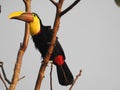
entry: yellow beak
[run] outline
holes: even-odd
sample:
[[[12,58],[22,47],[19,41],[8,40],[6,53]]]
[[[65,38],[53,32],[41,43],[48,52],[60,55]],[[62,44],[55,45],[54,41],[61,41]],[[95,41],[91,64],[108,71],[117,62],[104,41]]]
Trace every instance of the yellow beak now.
[[[33,17],[32,13],[22,12],[14,12],[9,15],[9,19],[15,19],[27,22],[32,22],[34,19],[34,15]]]

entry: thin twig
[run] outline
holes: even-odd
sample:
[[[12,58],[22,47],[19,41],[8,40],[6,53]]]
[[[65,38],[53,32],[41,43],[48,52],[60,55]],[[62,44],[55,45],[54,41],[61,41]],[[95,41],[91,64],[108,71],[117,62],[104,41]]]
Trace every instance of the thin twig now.
[[[0,73],[0,78],[2,81],[6,89],[7,90],[8,90],[7,84],[5,82]]]
[[[53,90],[52,85],[53,87],[52,82],[52,75],[53,67],[53,63],[51,63],[51,67],[50,74],[50,90]]]
[[[0,68],[3,64],[4,63],[0,61]]]
[[[70,90],[72,90],[72,88],[78,79],[81,75],[82,71],[82,68],[77,76],[76,74],[76,77],[73,83],[69,89]]]
[[[80,0],[77,0],[74,2],[67,8],[63,11],[61,12],[60,16],[62,16],[72,9],[74,6],[78,4]]]
[[[3,62],[0,62],[0,65],[4,78],[3,80],[2,76],[0,74],[0,77],[4,84],[7,90],[8,90],[7,86],[5,82],[6,81],[8,84],[11,84],[10,80],[8,80],[6,75],[5,72],[3,65]],[[19,79],[17,80],[19,81],[24,78],[26,77],[24,76]],[[4,82],[4,79],[6,80]]]
[[[0,14],[1,12],[1,4],[0,6]]]
[[[22,76],[22,77],[17,80],[19,81],[25,78],[25,76]]]
[[[55,0],[49,0],[56,6],[57,6],[57,2],[53,1]]]
[[[8,80],[6,75],[5,72],[3,65],[3,62],[0,62],[0,66],[5,80],[6,80],[8,84],[10,84],[12,83]]]
[[[23,56],[26,49],[27,48],[30,35],[29,32],[29,25],[27,22],[25,25],[25,32],[24,37],[23,44],[24,45],[20,44],[20,48],[18,52],[17,58],[14,70],[14,73],[12,78],[12,82],[9,88],[9,90],[15,90],[17,83],[18,82],[21,69],[22,61]],[[25,7],[26,12],[30,12],[31,8],[31,0],[23,0],[24,4],[25,2],[25,6],[26,8]]]

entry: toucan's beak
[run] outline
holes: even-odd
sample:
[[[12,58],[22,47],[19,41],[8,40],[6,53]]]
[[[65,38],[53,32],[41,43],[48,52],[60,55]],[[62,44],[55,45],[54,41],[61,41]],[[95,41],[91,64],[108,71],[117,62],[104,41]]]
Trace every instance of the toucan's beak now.
[[[34,15],[33,17],[32,13],[22,12],[13,12],[15,13],[11,13],[9,16],[10,19],[16,19],[21,20],[27,22],[32,22],[34,19]]]

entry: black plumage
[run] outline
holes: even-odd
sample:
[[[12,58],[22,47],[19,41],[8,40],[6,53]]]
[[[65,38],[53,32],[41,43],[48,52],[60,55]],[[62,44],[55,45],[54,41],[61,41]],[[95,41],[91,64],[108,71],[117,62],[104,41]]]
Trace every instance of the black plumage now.
[[[41,31],[40,29],[40,32],[36,35],[32,36],[33,40],[34,44],[35,42],[35,46],[41,53],[43,58],[44,58],[47,52],[50,45],[51,40],[53,32],[52,34],[52,31],[54,30],[50,29],[50,26],[47,26],[43,28],[43,26]],[[60,55],[62,55],[64,58],[65,61],[65,55],[61,46],[57,38],[56,41],[53,52],[50,59],[53,60],[55,56]]]
[[[53,60],[53,63],[56,65],[57,69],[58,79],[60,84],[63,85],[68,85],[72,84],[73,80],[74,80],[73,77],[73,76],[67,65],[65,61],[64,61],[66,57],[65,56],[63,49],[60,44],[58,40],[58,39],[57,37],[53,52],[50,58],[50,60]],[[47,52],[50,45],[50,44],[52,37],[53,31],[50,26],[43,26],[42,21],[41,23],[41,19],[40,21],[41,29],[39,33],[33,36],[32,37],[34,43],[36,48],[39,50],[42,56],[42,58],[44,58]],[[55,60],[56,56],[58,60],[59,59],[61,59],[57,61],[57,63]],[[60,63],[59,62],[61,63],[61,60],[63,64],[58,64]],[[59,57],[60,55],[60,58]]]

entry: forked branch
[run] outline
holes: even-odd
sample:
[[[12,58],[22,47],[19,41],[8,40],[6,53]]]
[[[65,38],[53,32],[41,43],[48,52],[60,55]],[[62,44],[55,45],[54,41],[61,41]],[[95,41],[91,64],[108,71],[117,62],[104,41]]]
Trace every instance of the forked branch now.
[[[67,8],[63,11],[61,12],[60,16],[62,16],[72,9],[74,6],[78,4],[80,0],[77,0],[74,2]]]
[[[4,77],[4,78],[8,84],[10,84],[12,83],[8,80],[6,75],[5,72],[3,65],[3,62],[0,62],[0,66],[2,71],[2,73]]]
[[[50,46],[48,50],[48,53],[46,55],[40,68],[37,80],[35,88],[35,90],[40,90],[41,84],[44,77],[44,73],[49,60],[53,51],[55,42],[56,42],[56,35],[59,28],[60,20],[60,16],[59,16],[61,12],[62,5],[64,0],[58,0],[60,1],[56,4],[53,0],[50,0],[56,7],[57,8],[55,20],[53,28],[53,35]]]
[[[53,51],[56,40],[56,36],[59,28],[60,22],[60,20],[61,16],[62,16],[74,7],[80,0],[78,0],[65,10],[62,12],[62,7],[64,0],[59,0],[59,2],[55,2],[54,0],[50,0],[56,7],[56,15],[53,28],[53,35],[50,46],[48,50],[48,53],[46,55],[40,68],[37,80],[35,88],[35,90],[40,90],[41,84],[44,77],[44,73],[49,60]]]
[[[7,90],[8,90],[7,84],[5,82],[0,73],[0,78],[2,81],[6,89]]]

